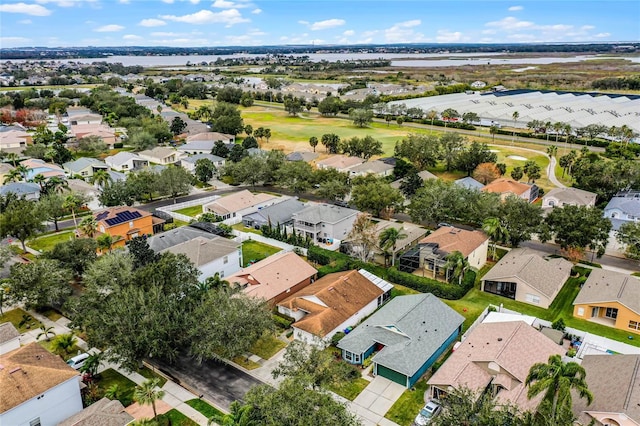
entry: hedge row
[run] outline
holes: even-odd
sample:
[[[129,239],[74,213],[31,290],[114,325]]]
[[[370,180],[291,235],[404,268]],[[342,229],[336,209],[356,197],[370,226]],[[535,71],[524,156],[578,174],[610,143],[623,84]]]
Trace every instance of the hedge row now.
[[[381,266],[356,260],[345,254],[338,251],[331,251],[313,245],[308,249],[307,256],[308,260],[318,264],[323,265],[318,270],[318,276],[321,277],[330,273],[338,272],[348,270],[357,269],[355,270],[364,269],[382,278],[387,277],[387,270]]]
[[[431,293],[440,298],[452,300],[456,300],[462,298],[474,286],[476,275],[475,271],[470,270],[466,271],[464,278],[461,285],[445,283],[429,278],[415,275],[399,271],[394,267],[388,269],[388,277],[390,281],[413,289],[423,293]]]

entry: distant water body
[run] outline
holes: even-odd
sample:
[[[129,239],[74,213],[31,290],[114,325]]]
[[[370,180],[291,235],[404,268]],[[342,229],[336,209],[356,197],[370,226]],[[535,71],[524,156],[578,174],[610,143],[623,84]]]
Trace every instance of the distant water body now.
[[[505,53],[497,52],[495,53],[439,53],[435,54],[409,53],[343,53],[307,54],[311,61],[317,62],[324,61],[333,62],[351,60],[373,60],[381,58],[391,60],[391,65],[397,67],[447,67],[463,65],[538,65],[556,63],[572,63],[597,59],[626,59],[636,63],[640,63],[640,57],[610,57],[591,55],[584,55],[568,57],[534,57],[504,58]],[[196,55],[174,56],[108,56],[97,58],[64,59],[58,61],[63,62],[92,63],[98,61],[113,63],[121,63],[126,66],[140,65],[145,67],[184,66],[188,63],[195,64],[206,62],[214,62],[218,59],[226,59],[256,57],[261,57],[266,55],[234,54],[236,55]],[[13,63],[25,62],[25,60],[12,60]],[[8,60],[0,59],[0,63]],[[295,56],[304,56],[297,53]]]

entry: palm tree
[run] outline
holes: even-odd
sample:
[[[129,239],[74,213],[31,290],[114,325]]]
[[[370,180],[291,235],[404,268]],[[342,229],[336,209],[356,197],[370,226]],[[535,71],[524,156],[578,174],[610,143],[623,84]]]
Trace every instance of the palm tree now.
[[[198,289],[204,293],[208,292],[209,290],[216,289],[220,289],[224,288],[226,289],[230,288],[229,282],[221,278],[220,274],[217,271],[212,277],[208,277],[204,282],[199,284]]]
[[[519,113],[518,111],[514,111],[512,115],[512,118],[514,122],[514,129],[513,133],[512,144],[514,143],[515,139],[516,128],[519,117]]]
[[[550,121],[546,121],[544,125],[546,136],[546,140],[549,141],[549,133],[548,131],[551,127],[552,129],[552,123]]]
[[[490,218],[486,218],[483,223],[482,228],[484,232],[488,235],[492,242],[492,257],[495,261],[496,257],[496,243],[499,242],[506,241],[508,238],[508,231],[500,219],[495,217]]]
[[[464,274],[470,265],[468,261],[461,252],[455,251],[446,255],[446,263],[444,267],[447,274],[451,271],[450,279],[453,280],[458,279],[458,284],[461,285]]]
[[[551,157],[555,157],[557,153],[557,146],[555,145],[550,145],[546,150],[546,151],[550,158]]]
[[[498,131],[498,126],[496,125],[492,125],[491,127],[490,125],[489,131],[492,136],[492,140],[494,143],[495,139],[495,135]]]
[[[99,352],[91,353],[85,361],[79,371],[82,373],[85,373],[92,377],[98,374],[97,373],[103,358],[103,353]]]
[[[109,186],[112,182],[112,178],[107,170],[97,170],[90,179],[90,183],[98,186],[102,188]]]
[[[19,159],[20,158],[18,154],[13,152],[7,154],[7,159],[12,163],[14,167],[17,167],[17,162]]]
[[[142,405],[152,405],[154,416],[154,418],[157,417],[156,405],[155,404],[157,400],[164,397],[165,392],[159,389],[157,389],[160,381],[156,378],[144,382],[137,386],[134,391],[134,400]]]
[[[397,228],[391,227],[385,229],[380,233],[379,240],[380,247],[384,250],[392,249],[392,266],[396,265],[395,264],[395,253],[397,241],[402,239],[407,238],[408,235]]]
[[[96,238],[97,245],[98,249],[102,252],[107,251],[111,251],[114,244],[123,237],[118,236],[114,237],[108,233],[104,233]]]
[[[5,176],[3,183],[6,184],[13,182],[17,182],[21,181],[23,177],[21,171],[16,168],[13,168],[15,169],[9,171]]]
[[[40,328],[41,332],[37,335],[36,340],[38,340],[42,337],[45,337],[46,341],[50,341],[50,339],[49,335],[54,336],[56,335],[53,325],[48,327],[43,324]]]
[[[80,228],[83,233],[84,234],[90,238],[93,238],[97,230],[98,225],[96,221],[93,216],[88,216],[82,220],[80,224]]]
[[[550,416],[551,424],[558,418],[558,406],[560,405],[562,409],[571,411],[572,405],[572,400],[571,391],[575,390],[581,398],[586,398],[588,405],[593,401],[593,395],[589,390],[585,379],[586,375],[585,369],[580,365],[575,362],[563,363],[562,359],[560,355],[551,355],[546,363],[536,363],[531,368],[525,382],[529,387],[527,397],[531,399],[544,391],[544,396],[543,400],[550,404],[551,413],[546,413],[546,416]]]
[[[565,125],[561,122],[554,122],[552,126],[556,135],[556,145],[558,142],[559,136],[564,126]]]
[[[49,178],[44,187],[44,192],[48,194],[55,192],[62,193],[69,188],[67,181],[57,176],[52,176],[54,177]]]
[[[433,125],[434,121],[437,117],[438,116],[438,112],[435,110],[431,110],[427,113],[426,117],[431,120],[431,133],[433,133]]]
[[[208,425],[218,424],[224,426],[257,426],[257,424],[251,417],[251,412],[254,408],[250,405],[244,405],[235,400],[229,407],[229,414],[217,413],[209,419]]]
[[[63,204],[63,208],[71,210],[75,228],[77,229],[78,227],[76,219],[75,211],[81,207],[84,201],[76,194],[72,193],[67,196]]]
[[[58,353],[62,353],[69,354],[75,345],[77,341],[76,337],[71,333],[67,333],[56,336],[51,343],[51,347],[54,352]]]
[[[120,388],[117,383],[115,383],[105,390],[104,396],[112,400],[118,399],[118,398],[120,394]]]
[[[40,187],[41,192],[43,191],[45,182],[46,182],[46,178],[41,174],[37,174],[32,178],[32,182],[37,183]]]

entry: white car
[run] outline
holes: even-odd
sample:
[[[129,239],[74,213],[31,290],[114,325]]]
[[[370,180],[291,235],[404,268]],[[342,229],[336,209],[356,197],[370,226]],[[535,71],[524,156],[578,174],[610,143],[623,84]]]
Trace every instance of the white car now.
[[[419,426],[424,426],[428,424],[433,418],[439,414],[441,410],[441,406],[436,402],[432,400],[427,403],[421,410],[415,419],[414,423]]]
[[[88,353],[82,353],[82,354],[75,356],[67,361],[68,365],[76,370],[78,370],[83,366],[87,359],[91,355]]]

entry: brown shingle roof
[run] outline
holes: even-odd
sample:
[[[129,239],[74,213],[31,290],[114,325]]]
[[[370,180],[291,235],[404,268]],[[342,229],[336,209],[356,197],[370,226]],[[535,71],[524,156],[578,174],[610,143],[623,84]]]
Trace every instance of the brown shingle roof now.
[[[151,216],[150,212],[127,206],[116,206],[94,212],[93,216],[97,222],[103,224],[107,228],[119,225],[128,221],[129,220],[134,221],[144,217]],[[113,221],[115,219],[119,219],[123,221],[121,222],[109,224],[107,221],[109,220]],[[125,220],[127,217],[131,217],[126,213],[129,213],[137,217],[131,219]]]
[[[511,193],[520,196],[531,188],[529,185],[511,180],[501,178],[495,180],[484,187],[481,191],[502,194],[507,193]]]
[[[38,343],[32,343],[0,356],[0,410],[1,414],[58,385],[78,376],[80,374],[69,366],[59,357],[50,353]]]
[[[357,271],[351,271],[339,272],[327,275],[300,291],[282,301],[279,305],[285,306],[291,310],[296,310],[300,309],[309,313],[294,323],[295,327],[321,337],[332,331],[383,293],[381,289]]]
[[[14,339],[20,335],[19,333],[13,324],[9,322],[5,322],[0,324],[0,344],[7,342]]]
[[[334,155],[316,163],[319,167],[321,166],[338,169],[338,170],[347,169],[358,165],[363,163],[362,159],[358,157],[353,157],[341,155]]]
[[[263,193],[254,194],[247,190],[242,190],[242,191],[222,197],[204,206],[220,215],[224,215],[242,210],[273,199],[278,198],[278,197],[274,195]]]
[[[633,276],[613,271],[595,268],[591,273],[573,303],[575,305],[582,304],[612,302],[618,302],[640,315],[640,280]]]
[[[125,426],[134,420],[134,417],[125,411],[125,409],[120,401],[116,400],[111,400],[105,397],[98,401],[71,417],[57,424],[57,426]]]
[[[465,257],[469,256],[471,253],[489,239],[482,231],[469,231],[453,227],[441,227],[426,237],[419,241],[420,244],[431,243],[437,243],[440,250],[450,253],[458,250]]]
[[[258,298],[262,298],[268,301],[273,299],[298,284],[316,275],[318,271],[293,252],[282,252],[273,255],[242,270],[225,279],[231,283],[237,283],[241,285],[247,284],[243,291],[250,296]]]

